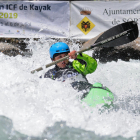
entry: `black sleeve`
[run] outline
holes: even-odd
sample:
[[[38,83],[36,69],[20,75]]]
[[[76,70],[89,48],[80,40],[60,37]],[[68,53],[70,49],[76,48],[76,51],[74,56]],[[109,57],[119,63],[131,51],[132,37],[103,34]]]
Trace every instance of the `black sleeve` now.
[[[45,73],[44,78],[49,78],[53,79],[53,75],[52,70],[49,70]]]
[[[44,78],[49,78],[53,79],[53,76],[51,68],[50,70],[49,70],[44,74]],[[38,78],[42,78],[43,76],[42,75]]]

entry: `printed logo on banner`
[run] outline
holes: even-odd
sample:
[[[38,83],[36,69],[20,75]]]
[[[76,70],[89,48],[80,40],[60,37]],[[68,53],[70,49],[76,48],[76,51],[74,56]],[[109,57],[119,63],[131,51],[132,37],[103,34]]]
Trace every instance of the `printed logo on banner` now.
[[[20,34],[20,31],[18,29],[16,34]]]
[[[86,36],[95,26],[95,24],[90,21],[87,17],[84,17],[77,26]]]
[[[5,34],[15,34],[9,30],[7,30],[9,31],[4,33]]]
[[[85,7],[81,9],[80,12],[81,15],[90,15],[92,10],[91,8]]]
[[[91,11],[80,11],[80,14],[83,15],[90,15],[91,13]]]
[[[21,35],[25,35],[25,30],[20,31],[18,30],[17,30],[16,34]]]

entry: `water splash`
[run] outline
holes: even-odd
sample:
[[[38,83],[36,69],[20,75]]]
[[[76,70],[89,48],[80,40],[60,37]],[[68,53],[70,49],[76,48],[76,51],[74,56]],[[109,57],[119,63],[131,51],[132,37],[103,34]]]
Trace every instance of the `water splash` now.
[[[98,63],[98,69],[93,73],[86,76],[90,83],[99,82],[108,87],[116,96],[116,100],[115,102],[116,108],[109,111],[105,111],[100,114],[98,108],[91,108],[81,103],[78,97],[78,95],[82,93],[77,93],[75,90],[65,83],[59,83],[50,79],[38,78],[45,73],[49,69],[45,69],[45,64],[52,62],[49,57],[49,49],[50,45],[56,42],[56,40],[42,38],[38,41],[30,39],[29,42],[28,49],[31,49],[33,53],[32,57],[23,57],[19,55],[15,57],[10,57],[0,53],[0,61],[1,65],[0,70],[0,77],[1,81],[0,86],[0,96],[1,100],[0,105],[0,114],[11,119],[13,123],[13,129],[27,135],[41,136],[46,127],[52,127],[57,122],[61,121],[66,122],[66,126],[70,128],[72,127],[86,131],[91,131],[98,135],[104,136],[109,135],[114,137],[119,135],[127,138],[135,136],[140,129],[139,102],[140,85],[139,84],[140,75],[139,70],[140,68],[139,61],[135,60],[131,60],[130,62],[125,62],[120,60],[117,62],[110,62],[106,64]],[[44,68],[43,70],[34,74],[31,74],[30,71],[41,66]],[[78,49],[78,45],[76,46],[74,42],[71,45],[71,50]],[[87,52],[87,54],[91,55],[91,51]]]

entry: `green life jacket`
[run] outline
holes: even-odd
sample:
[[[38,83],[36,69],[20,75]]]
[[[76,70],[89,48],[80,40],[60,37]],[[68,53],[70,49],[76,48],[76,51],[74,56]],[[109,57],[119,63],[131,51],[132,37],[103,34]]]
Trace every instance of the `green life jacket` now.
[[[74,60],[72,64],[74,69],[78,71],[80,73],[84,75],[86,75],[92,73],[96,70],[97,66],[97,61],[93,58],[87,55],[88,54],[81,53],[83,54],[79,54],[75,60]]]

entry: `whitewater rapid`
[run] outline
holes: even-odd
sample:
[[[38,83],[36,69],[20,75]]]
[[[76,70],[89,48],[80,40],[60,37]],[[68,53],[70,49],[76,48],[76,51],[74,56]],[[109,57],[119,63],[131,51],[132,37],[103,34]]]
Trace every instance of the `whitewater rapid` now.
[[[39,41],[35,41],[31,39],[29,42],[28,49],[31,49],[33,53],[32,57],[28,57],[19,55],[15,57],[10,57],[1,53],[0,54],[0,115],[8,118],[12,120],[13,124],[13,129],[27,135],[32,136],[40,136],[46,127],[52,127],[55,122],[65,121],[67,126],[91,131],[102,136],[109,135],[113,137],[118,136],[122,136],[127,138],[131,137],[135,137],[137,133],[140,129],[140,84],[140,60],[130,60],[130,62],[127,62],[120,60],[117,62],[112,61],[105,64],[98,62],[98,66],[96,71],[93,73],[86,76],[90,83],[99,82],[108,87],[115,95],[115,100],[116,110],[108,111],[99,114],[99,108],[91,108],[80,102],[78,95],[83,93],[78,93],[65,82],[61,83],[61,82],[50,80],[52,79],[38,78],[46,72],[49,68],[45,68],[45,64],[51,63],[49,56],[49,46],[55,42],[55,40],[40,39]],[[45,69],[32,75],[31,71],[41,66]],[[74,49],[78,50],[78,45],[74,43],[70,47],[72,51]],[[92,51],[88,51],[87,54],[92,55]]]

